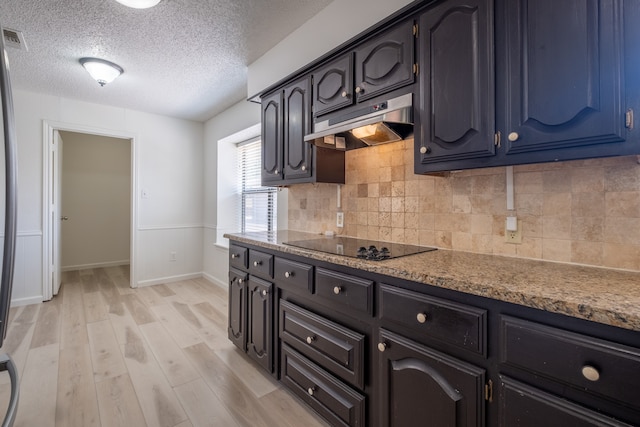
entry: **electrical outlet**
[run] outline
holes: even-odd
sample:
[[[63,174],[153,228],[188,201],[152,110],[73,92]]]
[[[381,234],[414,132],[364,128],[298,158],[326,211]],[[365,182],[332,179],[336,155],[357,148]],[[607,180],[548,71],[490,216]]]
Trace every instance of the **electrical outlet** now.
[[[517,230],[513,231],[508,230],[508,226],[506,224],[505,227],[505,242],[513,244],[521,244],[522,242],[522,225],[520,220],[518,220],[517,223]]]
[[[168,259],[172,262],[177,261],[177,253],[175,251],[171,251],[173,252],[170,252],[170,259]]]
[[[344,227],[344,213],[342,212],[337,212],[336,221],[336,226],[341,228]]]

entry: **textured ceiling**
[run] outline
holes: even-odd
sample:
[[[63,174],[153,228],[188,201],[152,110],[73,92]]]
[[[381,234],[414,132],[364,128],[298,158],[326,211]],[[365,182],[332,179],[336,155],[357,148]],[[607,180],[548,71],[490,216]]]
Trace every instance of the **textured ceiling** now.
[[[3,27],[24,31],[28,52],[8,48],[12,83],[14,88],[200,121],[208,119],[246,97],[246,67],[333,0],[163,0],[154,8],[142,10],[128,8],[112,0],[0,0],[0,23]],[[118,79],[102,88],[83,69],[77,60],[85,56],[102,58],[119,64],[125,71]]]

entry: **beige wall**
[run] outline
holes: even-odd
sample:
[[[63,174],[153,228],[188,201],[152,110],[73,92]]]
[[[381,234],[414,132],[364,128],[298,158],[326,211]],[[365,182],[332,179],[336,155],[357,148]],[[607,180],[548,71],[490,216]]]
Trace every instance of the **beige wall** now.
[[[520,245],[504,243],[504,228],[506,215],[506,167],[455,172],[442,177],[413,175],[413,140],[390,144],[346,152],[346,183],[342,190],[342,206],[345,213],[345,235],[390,241],[429,245],[456,250],[567,262],[640,271],[640,165],[636,156],[518,166],[514,166],[515,201],[517,217],[522,220],[523,241]],[[337,191],[335,185],[323,184],[291,186],[289,193],[289,229],[309,231],[341,230],[335,227]]]
[[[250,98],[273,84],[306,65],[397,11],[409,4],[413,0],[333,0],[330,4],[290,34],[262,56],[249,65],[247,72],[247,93]]]
[[[84,268],[111,265],[128,264],[130,256],[131,172],[131,142],[128,140],[69,132],[61,132],[63,143],[63,163],[61,179],[62,197],[61,214],[69,217],[69,221],[63,221],[61,231],[61,265],[63,269]]]

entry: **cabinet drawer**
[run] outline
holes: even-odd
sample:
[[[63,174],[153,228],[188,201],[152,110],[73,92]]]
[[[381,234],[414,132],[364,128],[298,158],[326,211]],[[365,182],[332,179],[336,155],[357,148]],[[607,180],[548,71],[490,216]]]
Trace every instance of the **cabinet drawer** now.
[[[281,299],[280,306],[280,338],[324,368],[360,389],[364,388],[364,335],[357,333]]]
[[[308,292],[313,294],[313,266],[277,257],[275,259],[275,275],[274,277],[280,287],[291,290],[309,291]]]
[[[553,426],[590,427],[631,427],[631,426],[580,406],[563,399],[505,377],[501,377],[500,390],[500,426],[528,427]]]
[[[559,382],[596,395],[607,397],[639,409],[640,406],[640,350],[638,349],[535,323],[505,316],[501,316],[500,325],[500,363]]]
[[[264,278],[271,279],[273,278],[273,255],[265,253],[255,250],[249,250],[249,262],[248,264],[249,272],[253,275]]]
[[[332,306],[336,303],[349,309],[372,315],[373,311],[373,281],[367,280],[321,268],[317,268],[315,277],[316,291],[317,295],[330,301]]]
[[[248,249],[234,244],[231,244],[229,248],[229,264],[234,267],[245,270],[247,269],[248,257]]]
[[[351,389],[285,344],[282,345],[281,381],[303,400],[329,421],[332,426],[365,426],[365,397]]]
[[[403,334],[422,342],[426,339],[434,339],[453,346],[471,351],[478,354],[486,356],[486,310],[456,303],[388,285],[381,284],[380,289],[380,315],[382,320],[392,322],[400,326]]]

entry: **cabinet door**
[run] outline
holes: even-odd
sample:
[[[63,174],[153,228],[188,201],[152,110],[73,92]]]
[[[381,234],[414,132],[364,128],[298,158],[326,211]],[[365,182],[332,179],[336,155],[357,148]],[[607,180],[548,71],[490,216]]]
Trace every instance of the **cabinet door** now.
[[[313,113],[315,117],[343,107],[353,104],[353,76],[352,53],[338,58],[328,64],[313,72],[312,76],[313,82]]]
[[[308,77],[286,87],[284,91],[284,173],[285,179],[296,179],[307,178],[311,176],[312,164],[312,156],[313,150],[311,144],[304,141],[304,136],[310,132],[310,126],[311,114],[310,110],[311,104],[311,89],[310,80]]]
[[[413,20],[405,22],[398,26],[365,43],[355,51],[355,83],[356,101],[362,101],[414,82],[414,45]]]
[[[425,172],[436,170],[433,163],[491,156],[495,154],[494,136],[495,130],[495,104],[493,34],[493,0],[453,0],[442,3],[426,12],[420,17],[419,34],[420,78],[420,126],[416,128],[420,136],[416,141],[416,172]]]
[[[607,426],[614,427],[630,427],[629,425],[600,414],[555,396],[505,377],[501,377],[500,390],[500,423],[500,427],[537,427],[541,426],[550,427],[603,427]]]
[[[249,325],[247,337],[247,351],[248,355],[269,372],[273,372],[272,353],[273,322],[272,311],[272,284],[263,280],[250,276],[248,284],[248,309]]]
[[[506,38],[507,49],[505,57],[506,102],[503,113],[506,117],[505,140],[507,154],[528,153],[531,160],[563,160],[563,156],[539,159],[531,152],[624,141],[625,137],[623,105],[622,54],[622,0],[535,0],[512,0],[504,2],[507,11],[506,24],[508,31]]]
[[[406,426],[421,425],[459,427],[477,427],[485,425],[483,393],[485,370],[428,348],[393,333],[381,329],[379,336],[379,353],[380,395],[381,425],[390,426]]]
[[[262,184],[266,185],[277,182],[282,180],[283,168],[282,169],[283,157],[283,117],[282,100],[283,96],[282,91],[279,91],[262,99]]]
[[[229,315],[228,338],[238,347],[246,352],[246,328],[247,314],[246,310],[247,302],[246,292],[247,288],[247,274],[230,268],[229,275],[229,302],[228,307]]]

